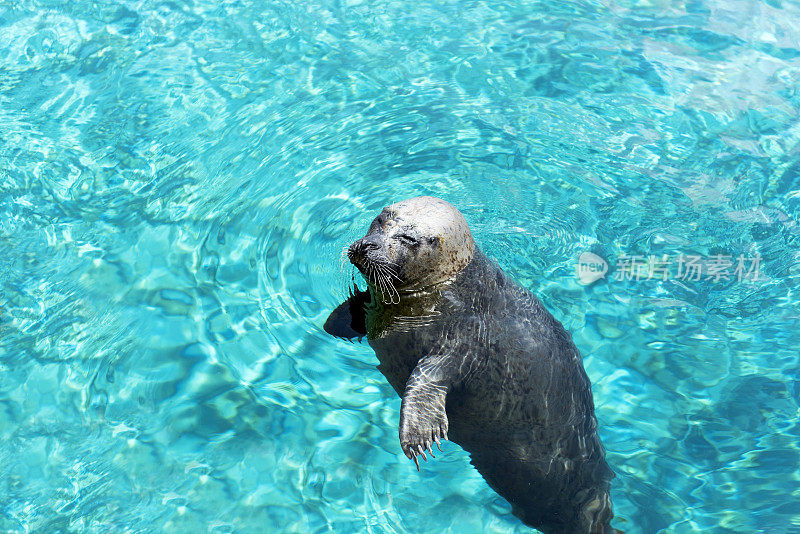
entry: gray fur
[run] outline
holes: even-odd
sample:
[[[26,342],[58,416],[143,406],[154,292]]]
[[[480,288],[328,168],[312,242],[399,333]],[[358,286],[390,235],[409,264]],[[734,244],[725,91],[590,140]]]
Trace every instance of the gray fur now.
[[[591,388],[578,351],[567,332],[534,295],[511,280],[475,246],[463,216],[446,202],[426,196],[387,207],[372,225],[366,237],[351,245],[350,258],[368,280],[369,292],[359,292],[334,311],[326,323],[326,332],[345,337],[366,335],[380,362],[379,369],[402,398],[399,433],[402,450],[415,462],[441,440],[449,438],[469,452],[473,463],[491,487],[512,504],[513,513],[528,525],[553,533],[613,532],[608,523],[613,516],[608,485],[612,477],[597,431]]]

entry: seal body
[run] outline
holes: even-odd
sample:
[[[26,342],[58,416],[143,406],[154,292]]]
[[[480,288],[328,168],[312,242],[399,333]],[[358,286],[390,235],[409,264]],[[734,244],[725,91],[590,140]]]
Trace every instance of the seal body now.
[[[406,235],[400,241],[417,242],[392,253],[389,249],[369,248],[359,256],[360,239],[351,248],[351,259],[368,278],[368,291],[356,293],[332,313],[324,327],[329,333],[343,337],[366,336],[379,361],[378,368],[401,397],[400,443],[407,456],[415,461],[441,439],[450,439],[469,452],[473,464],[492,488],[511,503],[513,513],[525,523],[548,533],[611,532],[612,509],[608,486],[613,475],[599,439],[590,384],[571,336],[534,295],[511,280],[465,236],[463,216],[456,225],[420,228],[413,224],[420,216],[400,204],[394,213],[384,211],[384,221],[394,221],[394,227],[376,219],[364,240],[381,248],[395,235]],[[469,254],[455,255],[442,240],[450,237],[456,249]],[[385,260],[384,267],[370,267],[370,253],[378,263]],[[415,276],[411,283],[404,276],[405,264]],[[405,202],[430,203],[429,196]],[[453,270],[436,262],[460,264]],[[392,263],[395,270],[381,278],[376,272],[388,273]],[[448,204],[440,209],[458,211]],[[436,273],[426,279],[425,272]],[[463,234],[448,236],[449,231]]]

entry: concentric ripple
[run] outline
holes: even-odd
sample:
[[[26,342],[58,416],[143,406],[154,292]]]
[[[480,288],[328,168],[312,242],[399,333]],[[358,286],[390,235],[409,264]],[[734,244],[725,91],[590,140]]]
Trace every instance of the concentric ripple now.
[[[800,361],[800,158],[800,6],[780,0],[668,2],[606,1],[283,2],[25,0],[0,9],[0,329],[0,532],[526,532],[454,444],[418,473],[402,454],[397,439],[399,400],[376,369],[370,348],[329,338],[320,327],[355,279],[341,252],[387,203],[422,194],[444,197],[464,212],[480,245],[567,324],[585,358],[610,463],[617,472],[613,495],[618,527],[630,534],[660,532],[792,532],[800,530]],[[760,256],[762,277],[752,280],[618,280],[620,256]],[[575,274],[576,257],[592,251],[611,265],[606,279],[580,286]]]

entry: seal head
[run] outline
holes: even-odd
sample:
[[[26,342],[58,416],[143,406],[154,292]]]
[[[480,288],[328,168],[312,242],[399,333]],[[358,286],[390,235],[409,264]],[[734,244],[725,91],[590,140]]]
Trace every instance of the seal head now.
[[[471,262],[476,247],[468,225],[462,214],[448,202],[434,197],[421,196],[387,206],[372,222],[366,236],[354,242],[348,250],[348,258],[385,297],[398,298],[400,293],[411,293],[425,290],[451,280]]]

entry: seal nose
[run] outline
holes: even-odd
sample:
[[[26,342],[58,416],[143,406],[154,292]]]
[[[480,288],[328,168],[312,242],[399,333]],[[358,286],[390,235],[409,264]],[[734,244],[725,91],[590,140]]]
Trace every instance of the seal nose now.
[[[366,258],[367,253],[372,250],[376,250],[380,248],[376,238],[372,236],[368,236],[354,242],[348,249],[348,257],[351,262],[357,265],[362,263]]]

